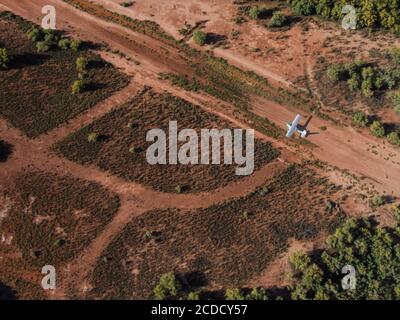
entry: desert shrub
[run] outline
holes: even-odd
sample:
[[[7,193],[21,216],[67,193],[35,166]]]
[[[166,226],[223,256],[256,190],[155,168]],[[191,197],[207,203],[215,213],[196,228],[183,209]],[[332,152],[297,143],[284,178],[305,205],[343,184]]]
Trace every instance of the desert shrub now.
[[[394,63],[395,63],[400,65],[400,48],[392,48],[389,52],[390,57]]]
[[[245,298],[240,289],[238,288],[228,288],[225,292],[225,299],[228,300],[245,300]]]
[[[181,193],[182,191],[182,187],[179,185],[178,184],[175,188],[175,192],[177,193]]]
[[[42,39],[43,35],[42,31],[39,28],[32,26],[30,30],[27,33],[28,38],[32,41],[35,42],[40,41]]]
[[[187,296],[187,300],[200,300],[200,294],[197,292],[191,291],[193,292],[189,292]]]
[[[307,300],[337,300],[388,300],[400,298],[400,279],[398,275],[400,271],[400,246],[394,230],[381,228],[372,221],[366,220],[357,221],[352,218],[338,228],[327,240],[327,247],[324,251],[313,252],[309,255],[298,253],[295,259],[291,258],[293,283],[290,287],[292,299]],[[356,273],[356,288],[352,290],[343,290],[341,281],[343,277],[342,268],[347,265],[354,266]]]
[[[262,17],[265,13],[268,10],[265,8],[261,8],[256,6],[249,8],[248,14],[251,18],[256,20],[262,18]]]
[[[327,76],[333,81],[337,81],[342,80],[343,76],[345,71],[342,65],[332,65],[328,67],[327,72]]]
[[[93,132],[87,135],[89,136],[87,138],[88,142],[93,143],[98,141],[98,134],[94,132]]]
[[[203,31],[197,30],[193,32],[193,39],[195,43],[201,46],[205,45],[206,44],[207,36]]]
[[[382,196],[378,194],[376,194],[370,199],[370,203],[372,207],[378,207],[384,205],[386,202],[385,197]]]
[[[180,294],[181,294],[182,286],[181,284],[173,272],[169,272],[161,275],[158,283],[155,287],[153,291],[155,299],[159,300],[175,298]]]
[[[280,12],[274,12],[274,13],[269,24],[270,27],[280,27],[284,26],[287,20],[286,16],[284,15]]]
[[[387,139],[391,144],[396,146],[400,146],[400,137],[399,133],[396,132],[392,132],[387,135]]]
[[[225,299],[228,300],[268,300],[268,296],[265,289],[255,288],[253,288],[250,292],[246,293],[242,289],[236,288],[228,288],[225,292]]]
[[[10,60],[8,54],[8,52],[6,48],[0,48],[0,69],[4,69],[8,68]]]
[[[75,94],[82,93],[85,87],[85,81],[82,79],[78,79],[77,81],[76,79],[72,85],[71,90],[73,94]]]
[[[400,115],[400,91],[397,91],[391,94],[390,95],[391,100],[394,105],[394,111]]]
[[[82,41],[76,39],[72,39],[70,42],[70,48],[74,51],[76,52],[80,50],[82,43]]]
[[[397,221],[398,222],[400,222],[400,204],[394,204],[392,208],[392,212],[394,217]]]
[[[363,126],[363,127],[367,125],[369,120],[368,121],[368,117],[364,112],[358,111],[353,116],[353,123],[357,125],[358,126]]]
[[[365,97],[369,98],[373,96],[374,95],[372,79],[370,78],[363,80],[362,84],[361,85],[362,93]]]
[[[58,41],[58,47],[64,50],[68,49],[70,46],[70,40],[66,38],[63,38]]]
[[[371,124],[370,129],[373,135],[375,135],[377,137],[384,137],[385,135],[385,129],[382,123],[378,121],[375,121]]]
[[[360,89],[361,80],[358,74],[354,73],[353,73],[351,77],[347,80],[347,84],[349,88],[351,91],[355,91],[359,89]]]
[[[44,41],[40,41],[36,43],[36,48],[38,53],[41,53],[46,52],[50,49],[49,45],[45,42]]]
[[[44,41],[47,45],[51,46],[57,43],[58,39],[57,35],[56,35],[54,30],[50,29],[47,29],[43,31],[44,37]]]
[[[313,0],[288,0],[288,1],[292,6],[294,12],[299,15],[312,15],[316,13],[316,8],[315,4]]]
[[[87,71],[87,68],[88,62],[87,58],[83,57],[78,57],[76,61],[76,66],[77,70],[79,73],[83,73]]]

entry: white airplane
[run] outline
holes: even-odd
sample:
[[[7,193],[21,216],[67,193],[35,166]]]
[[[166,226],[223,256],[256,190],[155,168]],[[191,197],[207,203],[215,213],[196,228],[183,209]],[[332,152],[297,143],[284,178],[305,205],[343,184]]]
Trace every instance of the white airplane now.
[[[301,138],[306,138],[309,133],[307,129],[298,125],[301,119],[301,116],[298,114],[292,123],[287,123],[288,130],[286,136],[288,138],[289,138],[296,132],[298,132],[300,134]]]

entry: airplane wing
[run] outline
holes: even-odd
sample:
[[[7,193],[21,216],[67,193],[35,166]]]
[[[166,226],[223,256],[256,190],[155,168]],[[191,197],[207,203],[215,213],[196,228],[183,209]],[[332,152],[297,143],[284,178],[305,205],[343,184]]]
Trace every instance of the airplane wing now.
[[[290,128],[287,133],[286,137],[290,138],[297,130],[297,127],[301,119],[301,116],[298,114],[292,123]]]

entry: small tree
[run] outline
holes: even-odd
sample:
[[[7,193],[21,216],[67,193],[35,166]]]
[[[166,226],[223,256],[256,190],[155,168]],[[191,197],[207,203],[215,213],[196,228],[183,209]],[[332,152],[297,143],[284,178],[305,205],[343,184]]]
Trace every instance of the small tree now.
[[[359,90],[361,81],[359,75],[357,73],[353,73],[351,77],[347,81],[348,86],[351,91]]]
[[[365,127],[368,123],[368,117],[364,112],[358,111],[353,116],[353,122],[355,125]]]
[[[385,129],[382,123],[378,121],[374,121],[370,127],[370,129],[373,135],[375,135],[377,137],[384,137],[385,135]]]
[[[162,274],[159,280],[159,282],[156,286],[153,291],[155,299],[162,300],[168,298],[173,298],[178,296],[181,292],[181,285],[179,281],[173,272],[169,272],[169,273]]]
[[[85,84],[84,80],[83,79],[79,79],[75,81],[74,82],[71,89],[73,94],[77,94],[82,92],[84,90]]]
[[[85,73],[87,70],[88,60],[84,57],[78,57],[76,61],[76,65],[77,71],[81,73]]]
[[[43,35],[41,30],[35,27],[32,27],[27,33],[28,38],[32,41],[35,42],[40,41]]]
[[[207,36],[203,31],[197,30],[193,33],[193,39],[195,43],[201,46],[204,46],[202,45],[206,44]]]
[[[385,198],[382,196],[378,194],[374,195],[370,200],[370,202],[371,206],[376,207],[378,207],[384,205],[386,202]]]
[[[245,296],[243,295],[241,290],[238,288],[230,288],[225,291],[225,299],[228,300],[245,300]]]
[[[327,71],[327,75],[331,81],[337,81],[341,80],[342,76],[344,71],[342,66],[340,65],[332,65],[328,67]]]
[[[400,116],[400,91],[393,92],[395,93],[390,94],[390,98],[391,98],[393,105],[394,103],[394,108],[395,112],[399,114]]]
[[[192,292],[194,291],[190,292],[189,292],[187,296],[187,300],[200,300],[200,296],[198,292]]]
[[[374,94],[372,80],[373,79],[369,78],[363,81],[361,86],[363,95],[368,98],[372,97]]]
[[[260,9],[257,7],[251,7],[248,14],[249,14],[249,16],[253,19],[258,19],[260,14]]]
[[[387,139],[391,144],[396,146],[400,146],[400,135],[396,132],[391,132],[391,133],[387,135]]]
[[[182,189],[180,185],[177,185],[175,188],[176,193],[181,193],[182,191]]]
[[[287,20],[286,16],[282,14],[283,13],[277,11],[276,13],[275,11],[269,23],[270,28],[271,27],[280,27],[284,26]]]
[[[45,43],[47,42],[42,41],[40,41],[36,43],[36,48],[38,53],[40,53],[45,52],[49,50],[49,48],[48,44]]]
[[[94,132],[93,132],[89,134],[88,135],[88,142],[93,143],[97,142],[98,140],[98,134]]]
[[[70,46],[70,40],[66,38],[63,38],[58,41],[58,47],[64,50],[68,49]]]
[[[79,51],[82,44],[83,43],[79,40],[74,39],[70,41],[70,47],[72,50],[76,52]]]
[[[43,33],[44,33],[44,41],[47,45],[51,46],[56,43],[57,43],[58,39],[58,37],[56,35],[54,30],[50,29],[45,29]]]
[[[8,68],[10,60],[9,59],[8,53],[6,48],[0,48],[0,68],[4,69]]]

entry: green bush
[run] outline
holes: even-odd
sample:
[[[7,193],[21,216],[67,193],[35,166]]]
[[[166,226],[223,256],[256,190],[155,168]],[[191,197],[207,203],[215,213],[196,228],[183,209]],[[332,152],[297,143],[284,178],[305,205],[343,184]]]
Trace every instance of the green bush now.
[[[44,41],[47,45],[51,46],[58,42],[58,37],[56,35],[54,30],[50,29],[47,29],[43,31],[44,37]]]
[[[280,12],[274,12],[274,13],[269,23],[269,27],[280,27],[284,26],[287,20],[287,17]]]
[[[395,62],[395,63],[400,65],[400,48],[392,48],[389,52],[389,54],[393,62]]]
[[[42,30],[33,26],[27,33],[28,38],[32,41],[35,42],[40,41],[42,39],[43,35]]]
[[[343,80],[342,79],[345,71],[342,65],[332,65],[328,67],[327,72],[327,76],[328,76],[330,80],[335,81]]]
[[[400,146],[400,137],[399,133],[396,132],[392,132],[387,135],[387,139],[391,144],[396,146]]]
[[[372,207],[378,207],[384,205],[386,202],[385,198],[382,196],[378,194],[376,194],[370,199],[370,203]]]
[[[367,98],[371,98],[374,94],[372,80],[373,79],[369,78],[363,81],[361,87],[363,95]]]
[[[181,290],[182,288],[180,283],[176,277],[174,273],[170,272],[168,273],[162,274],[157,285],[156,286],[153,291],[155,299],[160,300],[171,298],[174,298],[181,294]]]
[[[353,122],[355,125],[365,127],[368,123],[369,122],[368,117],[364,112],[358,111],[353,116]]]
[[[385,135],[385,129],[382,123],[378,121],[374,121],[370,127],[370,129],[373,135],[377,137],[384,137]]]
[[[175,188],[175,192],[177,193],[181,193],[182,191],[182,189],[180,185],[177,185]]]
[[[83,92],[83,91],[85,87],[85,83],[83,79],[79,79],[75,81],[74,82],[71,89],[73,94],[77,94]]]
[[[195,43],[201,46],[204,46],[202,45],[206,44],[207,36],[203,31],[197,30],[193,32],[193,39]]]
[[[288,1],[292,6],[294,12],[298,15],[306,15],[306,16],[315,14],[316,12],[316,6],[313,0],[288,0]]]
[[[251,7],[248,12],[248,14],[251,18],[256,20],[261,18],[263,15],[267,10],[266,8],[262,8],[258,7],[254,6],[256,7]]]
[[[351,77],[347,81],[348,86],[351,91],[355,91],[359,89],[360,89],[361,80],[358,74],[354,73],[353,73]]]
[[[93,132],[87,135],[89,136],[87,138],[88,142],[93,143],[98,141],[98,134],[94,132]]]
[[[8,68],[10,60],[8,54],[8,53],[6,48],[0,48],[0,67],[1,69],[5,69]]]
[[[78,57],[76,61],[76,66],[77,70],[79,73],[83,73],[87,71],[88,60],[84,57]]]
[[[70,48],[74,51],[76,52],[79,51],[82,44],[82,41],[74,39],[73,38],[70,42]]]
[[[400,91],[397,91],[391,94],[390,95],[391,100],[394,105],[394,111],[400,115]]]
[[[64,50],[68,49],[70,46],[70,40],[66,38],[63,38],[58,41],[58,47]]]
[[[268,296],[265,290],[266,289],[253,288],[249,293],[245,294],[242,289],[236,288],[230,288],[225,291],[225,299],[228,300],[268,300]]]
[[[395,219],[399,222],[400,222],[400,204],[395,204],[394,206],[393,204],[392,211],[393,215]]]
[[[44,41],[40,41],[36,43],[36,48],[38,53],[41,53],[46,52],[50,49],[49,45],[45,42]]]

